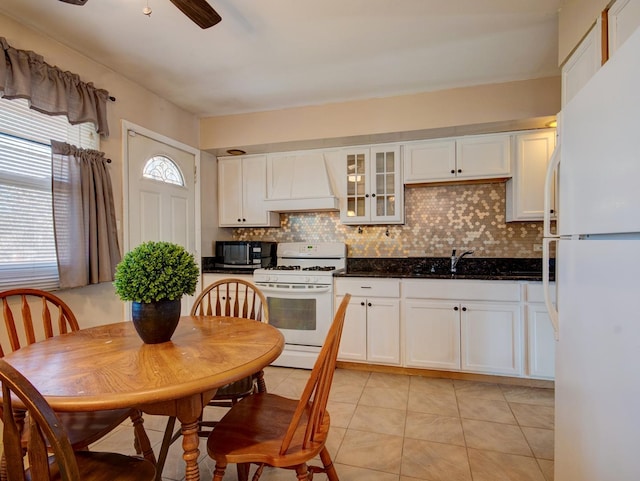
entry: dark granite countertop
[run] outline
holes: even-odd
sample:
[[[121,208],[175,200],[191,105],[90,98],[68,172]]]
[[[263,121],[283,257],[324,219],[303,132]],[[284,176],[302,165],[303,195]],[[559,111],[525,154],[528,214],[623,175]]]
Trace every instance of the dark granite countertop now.
[[[459,262],[455,275],[450,272],[450,258],[414,258],[348,258],[346,271],[335,275],[338,277],[380,277],[428,279],[503,280],[542,281],[542,258],[481,258],[465,257]],[[551,281],[555,270],[555,260],[551,259],[550,263]]]
[[[243,268],[235,269],[221,268],[215,267],[215,257],[201,257],[202,265],[202,274],[214,273],[235,274],[245,274],[252,275],[254,269],[241,269]]]
[[[349,257],[347,261],[347,267],[345,272],[336,274],[336,277],[367,277],[390,278],[443,279],[492,280],[509,280],[542,281],[542,258],[487,258],[465,257],[458,264],[456,274],[452,275],[450,271],[450,257],[437,257],[367,258]],[[215,268],[215,257],[202,257],[202,273],[252,274],[253,270],[249,269],[225,269]],[[555,267],[555,259],[551,259],[550,263],[551,281],[554,277]]]

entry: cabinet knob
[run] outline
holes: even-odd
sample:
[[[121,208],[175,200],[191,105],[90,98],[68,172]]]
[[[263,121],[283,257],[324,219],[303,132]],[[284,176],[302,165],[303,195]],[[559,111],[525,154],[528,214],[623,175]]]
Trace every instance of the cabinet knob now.
[[[241,219],[239,218],[238,217],[237,222],[241,222]]]
[[[369,196],[369,194],[365,194],[365,198],[368,198]]]
[[[361,306],[365,306],[365,302],[363,302],[365,301],[361,302]]]
[[[455,174],[455,170],[453,168],[450,172],[451,174]]]
[[[551,209],[550,212],[552,214],[555,212],[554,209]]]
[[[371,197],[374,197],[375,199],[376,195],[375,193],[371,195],[373,196]]]
[[[243,217],[242,222],[246,222],[246,219],[244,218]]]
[[[457,172],[460,173],[462,172],[462,169],[458,169]]]
[[[465,311],[466,313],[467,309],[466,307],[462,307],[462,311]]]
[[[459,309],[458,305],[457,307],[456,305],[453,309],[455,310],[453,311],[458,311]]]
[[[371,307],[373,305],[371,303],[367,303],[367,306]]]

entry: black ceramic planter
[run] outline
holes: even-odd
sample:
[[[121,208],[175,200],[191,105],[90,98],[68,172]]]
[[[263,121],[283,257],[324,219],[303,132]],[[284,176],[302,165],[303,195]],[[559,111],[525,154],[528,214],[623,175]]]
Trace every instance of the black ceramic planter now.
[[[145,344],[155,344],[169,341],[177,327],[180,316],[181,306],[181,299],[174,300],[164,300],[148,303],[132,302],[132,319],[135,329]]]

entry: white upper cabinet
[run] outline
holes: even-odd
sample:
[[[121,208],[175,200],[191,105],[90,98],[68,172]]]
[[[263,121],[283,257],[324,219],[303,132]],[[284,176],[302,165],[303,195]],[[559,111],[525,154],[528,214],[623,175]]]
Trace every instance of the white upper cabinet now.
[[[513,136],[514,149],[513,176],[506,184],[506,221],[538,221],[543,219],[544,201],[544,185],[547,166],[555,146],[555,129],[547,129],[537,131],[520,133]],[[552,194],[552,218],[555,213],[555,196]]]
[[[602,23],[599,17],[594,26],[584,38],[571,56],[567,60],[562,68],[562,106],[566,105],[597,71],[601,67],[602,61],[601,41]]]
[[[583,39],[562,67],[562,106],[566,105],[574,96],[602,66],[604,60],[614,57],[617,50],[631,35],[640,24],[640,2],[636,0],[615,0],[606,12],[607,18],[604,26],[601,16],[597,18],[593,27]],[[602,38],[606,37],[608,52],[603,52]]]
[[[402,167],[400,157],[400,148],[396,145],[357,148],[345,150],[342,154],[342,180],[344,196],[341,200],[341,221],[345,224],[400,224],[404,222],[403,188],[402,183]]]
[[[456,176],[461,179],[476,179],[510,175],[510,134],[491,134],[489,135],[483,135],[463,137],[456,141],[456,159],[457,165]]]
[[[609,57],[613,56],[618,47],[624,43],[631,34],[640,24],[640,2],[636,0],[616,0],[608,10],[608,35]]]
[[[236,157],[227,157],[218,159],[218,191],[219,227],[229,227],[280,226],[279,214],[267,211],[265,207],[266,187],[266,156],[261,154],[256,156]]]
[[[455,139],[438,139],[407,144],[403,147],[404,151],[404,184],[430,182],[436,180],[450,180],[455,177],[456,161],[456,143]]]
[[[488,134],[446,139],[423,141],[404,144],[404,183],[409,184],[508,177],[510,173],[510,134]]]

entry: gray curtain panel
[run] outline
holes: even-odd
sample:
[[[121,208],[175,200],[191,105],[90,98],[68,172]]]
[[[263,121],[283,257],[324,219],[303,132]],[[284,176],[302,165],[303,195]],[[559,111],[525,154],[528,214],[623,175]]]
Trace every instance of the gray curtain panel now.
[[[116,266],[121,259],[121,255],[118,243],[116,221],[111,181],[104,153],[88,149],[82,149],[66,143],[52,140],[52,185],[54,229],[61,289],[112,281]]]
[[[77,74],[62,70],[57,67],[48,65],[41,56],[31,51],[15,49],[8,44],[5,38],[0,37],[0,45],[4,51],[3,60],[0,60],[0,90],[6,99],[24,98],[29,100],[31,109],[50,115],[66,115],[71,124],[90,122],[94,124],[98,133],[105,137],[109,135],[107,120],[106,105],[110,94],[105,90],[96,88],[90,83],[82,82]]]

